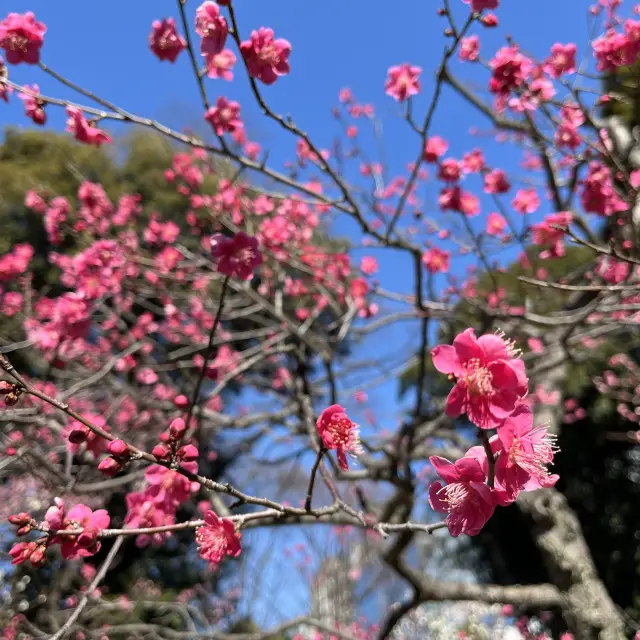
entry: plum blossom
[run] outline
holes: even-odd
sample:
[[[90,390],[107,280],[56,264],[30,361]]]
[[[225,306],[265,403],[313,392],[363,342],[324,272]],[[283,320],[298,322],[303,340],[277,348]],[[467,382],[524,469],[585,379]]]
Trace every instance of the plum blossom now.
[[[339,464],[342,470],[348,470],[347,453],[353,456],[359,455],[362,451],[360,442],[358,425],[349,419],[344,408],[339,405],[335,404],[325,409],[318,418],[316,424],[317,430],[325,447],[330,450],[336,450]]]
[[[549,74],[552,78],[558,78],[565,74],[575,73],[576,69],[576,54],[577,48],[575,44],[571,43],[564,45],[560,43],[555,43],[551,49],[551,55],[545,62],[544,67],[544,71]]]
[[[109,143],[113,140],[107,133],[90,124],[86,119],[80,110],[72,106],[68,106],[66,112],[69,117],[66,124],[66,131],[73,134],[78,141],[99,147],[104,143]]]
[[[237,59],[232,50],[226,49],[217,54],[209,55],[205,56],[205,62],[208,78],[221,79],[229,81],[233,80],[233,71],[232,71]]]
[[[230,101],[223,96],[219,96],[214,106],[208,109],[204,116],[215,131],[216,135],[221,136],[225,133],[232,133],[244,127],[240,115],[240,104],[235,101]]]
[[[470,4],[473,12],[479,13],[486,9],[493,9],[497,8],[499,4],[499,0],[462,0],[466,4]]]
[[[481,428],[486,429],[496,428],[514,411],[519,401],[526,396],[528,389],[528,382],[523,363],[511,344],[500,335],[488,334],[476,338],[474,330],[469,327],[454,339],[453,345],[438,345],[432,351],[433,364],[437,370],[456,378],[456,382],[447,399],[446,411],[447,415],[454,418],[467,412],[469,420]]]
[[[161,21],[157,20],[152,23],[152,32],[149,37],[149,45],[151,50],[161,61],[166,60],[172,63],[176,60],[178,56],[186,47],[186,40],[178,33],[174,18],[168,18]]]
[[[407,63],[400,64],[402,65],[390,67],[388,71],[388,75],[385,87],[386,94],[394,98],[399,102],[403,102],[408,98],[418,94],[420,90],[420,86],[419,77],[422,71],[421,67],[416,66],[412,66]]]
[[[427,140],[425,144],[424,153],[423,157],[425,162],[434,163],[447,151],[449,145],[444,139],[439,136],[433,136]]]
[[[431,456],[430,461],[438,474],[446,484],[436,481],[429,488],[429,503],[434,510],[441,513],[447,513],[446,523],[450,533],[453,537],[457,537],[463,533],[473,536],[478,534],[494,512],[496,504],[496,497],[490,487],[485,484],[486,476],[480,462],[474,457],[466,456],[453,463],[439,456]]]
[[[260,27],[260,29],[252,31],[250,39],[241,43],[240,49],[246,63],[249,75],[260,80],[265,84],[269,85],[274,83],[278,77],[289,73],[290,67],[288,59],[291,52],[291,45],[286,39],[275,39],[273,29]]]
[[[222,560],[226,556],[237,557],[241,552],[241,537],[240,533],[236,532],[233,521],[227,518],[219,518],[215,512],[209,510],[204,513],[204,525],[198,528],[195,535],[200,556],[209,562],[214,569]]]
[[[438,272],[447,273],[449,270],[450,252],[433,247],[424,253],[422,257],[422,262],[429,272],[433,274]]]
[[[37,96],[40,94],[39,85],[35,84],[31,86],[26,86],[24,87],[30,91],[30,94],[24,93],[19,93],[19,98],[23,101],[25,108],[25,113],[35,124],[42,125],[46,124],[46,114],[44,110],[44,104]]]
[[[504,217],[500,214],[496,212],[493,212],[488,215],[487,219],[486,228],[486,234],[493,236],[500,236],[504,233],[507,223]]]
[[[491,440],[501,447],[496,463],[495,472],[496,489],[503,489],[511,499],[515,499],[519,490],[530,491],[555,485],[560,476],[548,472],[547,465],[551,463],[556,452],[555,436],[549,434],[545,425],[534,427],[532,409],[521,403],[498,429],[497,435]]]
[[[262,255],[259,249],[258,240],[242,232],[238,232],[231,239],[220,234],[214,235],[211,240],[212,255],[217,264],[218,271],[229,277],[236,277],[242,280],[251,280],[256,269],[262,262]]]
[[[480,45],[479,38],[476,34],[468,37],[462,38],[459,50],[459,59],[463,61],[473,62],[478,59],[480,52]]]
[[[201,54],[206,57],[217,55],[223,51],[229,30],[226,19],[220,15],[219,5],[212,1],[207,0],[196,10],[195,31],[202,38],[201,43]]]
[[[40,59],[40,50],[43,44],[46,27],[43,23],[36,21],[34,13],[26,12],[25,14],[9,13],[7,17],[0,22],[0,48],[4,49],[7,62],[11,64],[18,64],[22,62],[29,64],[37,64]]]

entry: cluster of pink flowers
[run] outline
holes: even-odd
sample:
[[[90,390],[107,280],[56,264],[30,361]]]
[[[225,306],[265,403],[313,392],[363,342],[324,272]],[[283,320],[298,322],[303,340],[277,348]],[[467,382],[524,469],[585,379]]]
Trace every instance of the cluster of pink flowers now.
[[[27,513],[19,513],[9,517],[9,522],[17,527],[17,536],[23,536],[35,531],[43,532],[43,537],[35,541],[16,543],[9,552],[12,558],[12,564],[18,564],[29,560],[33,566],[39,567],[44,563],[46,549],[55,544],[60,544],[62,556],[67,559],[74,559],[95,555],[100,549],[100,533],[109,527],[110,519],[108,512],[102,508],[95,511],[83,504],[78,504],[67,510],[63,500],[56,498],[55,504],[47,510],[44,520],[39,523]],[[65,531],[79,532],[75,534],[64,534]]]
[[[614,29],[610,29],[592,43],[598,70],[606,72],[613,71],[622,66],[630,66],[634,64],[640,53],[640,22],[629,19],[624,23],[623,32],[619,32]]]
[[[520,491],[529,491],[554,485],[559,476],[549,474],[547,467],[553,460],[555,452],[554,439],[543,426],[533,427],[533,413],[524,401],[528,391],[528,381],[522,361],[510,342],[500,335],[492,334],[476,337],[473,329],[467,329],[456,337],[452,345],[439,345],[431,351],[435,369],[457,380],[447,399],[446,414],[454,419],[466,413],[469,420],[481,429],[496,429],[498,433],[489,439],[495,474],[493,482],[488,481],[490,465],[484,446],[473,447],[460,459],[454,463],[437,456],[430,458],[435,470],[446,484],[435,482],[430,487],[429,498],[432,508],[447,515],[447,525],[453,537],[461,534],[476,535],[491,516],[496,506],[504,506],[514,501]]]

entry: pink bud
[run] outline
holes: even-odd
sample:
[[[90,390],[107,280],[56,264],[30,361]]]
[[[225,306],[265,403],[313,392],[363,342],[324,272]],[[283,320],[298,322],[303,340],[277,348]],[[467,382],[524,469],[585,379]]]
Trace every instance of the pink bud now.
[[[31,524],[27,524],[18,528],[15,534],[19,537],[26,535],[31,532]]]
[[[178,449],[178,456],[182,458],[183,461],[188,462],[194,461],[198,459],[199,455],[198,449],[194,445],[188,444]]]
[[[186,426],[185,421],[181,418],[177,418],[173,420],[169,428],[170,437],[177,440],[183,436],[186,430]]]
[[[38,545],[30,556],[30,561],[33,566],[36,567],[42,564],[44,560],[45,547],[41,545]]]
[[[156,458],[162,460],[167,459],[170,455],[170,448],[163,444],[159,444],[153,447],[152,453]]]
[[[14,388],[13,384],[7,381],[1,379],[0,384],[0,394],[4,395],[12,392]]]
[[[88,433],[88,431],[85,426],[80,428],[76,428],[71,431],[68,436],[68,440],[73,444],[80,444],[86,441]]]
[[[112,455],[117,456],[123,456],[128,453],[129,449],[127,445],[124,441],[119,439],[109,442],[108,447],[107,445],[108,450]]]
[[[13,514],[8,517],[8,521],[12,524],[18,526],[23,526],[31,522],[32,518],[27,512],[22,512],[17,514]]]
[[[185,408],[188,406],[189,402],[188,398],[184,395],[179,395],[174,398],[174,405],[178,408]]]
[[[111,457],[108,457],[101,461],[98,467],[98,469],[106,475],[110,477],[114,476],[121,470],[122,466],[117,460]]]

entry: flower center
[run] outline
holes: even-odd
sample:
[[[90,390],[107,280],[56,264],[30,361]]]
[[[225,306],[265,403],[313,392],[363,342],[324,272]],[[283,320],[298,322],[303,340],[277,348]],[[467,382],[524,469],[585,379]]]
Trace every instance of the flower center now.
[[[447,503],[450,511],[458,511],[471,497],[471,491],[466,483],[455,482],[446,485],[441,488],[438,493],[444,492],[444,496],[443,501]]]
[[[7,48],[11,50],[18,51],[26,52],[29,40],[24,34],[16,33],[12,33],[8,38],[8,43]]]
[[[471,359],[467,364],[464,378],[468,391],[471,396],[491,396],[494,394],[493,383],[493,377],[491,373],[486,367],[482,366],[478,359]]]
[[[259,55],[260,60],[264,63],[270,66],[276,66],[279,62],[279,56],[277,51],[273,45],[267,45],[260,50]]]

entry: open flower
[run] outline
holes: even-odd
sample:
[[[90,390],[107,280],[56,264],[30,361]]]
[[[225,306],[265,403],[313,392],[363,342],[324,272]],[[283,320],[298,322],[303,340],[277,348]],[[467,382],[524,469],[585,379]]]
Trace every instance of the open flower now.
[[[560,476],[549,473],[547,467],[552,461],[557,450],[554,436],[549,434],[545,425],[533,427],[533,413],[526,405],[520,404],[498,429],[496,438],[501,448],[496,463],[495,473],[496,477],[496,488],[504,490],[513,500],[520,490],[530,491],[555,485]]]
[[[149,45],[151,50],[161,61],[166,60],[172,63],[176,60],[178,56],[186,47],[186,40],[178,33],[174,18],[153,21],[152,32],[149,37]]]
[[[246,281],[252,278],[256,268],[262,263],[262,256],[258,246],[258,242],[256,238],[249,236],[243,232],[238,232],[234,237],[228,238],[221,234],[214,235],[211,240],[212,254],[217,263],[218,271],[230,277],[235,277]]]
[[[260,80],[267,85],[273,84],[279,76],[288,74],[290,70],[288,59],[291,52],[291,45],[286,39],[275,39],[273,29],[260,27],[260,29],[252,31],[250,39],[241,43],[240,49],[246,63],[249,75]]]
[[[222,560],[226,556],[237,557],[241,552],[240,533],[236,532],[233,521],[226,518],[219,518],[215,512],[209,510],[204,515],[205,524],[197,529],[195,534],[200,556],[207,561],[215,568]]]
[[[512,345],[501,336],[494,334],[489,334],[476,338],[474,329],[468,328],[454,339],[453,345],[438,345],[432,351],[433,364],[437,370],[455,377],[458,381],[447,397],[446,414],[455,418],[464,413],[468,414],[469,420],[481,428],[489,429],[498,427],[515,409],[518,402],[527,395],[528,383],[523,361],[517,357]]]
[[[40,57],[40,50],[43,44],[46,27],[43,23],[36,21],[35,16],[31,11],[24,14],[9,13],[7,17],[0,22],[0,48],[4,49],[8,63],[13,64],[24,62],[28,64],[38,64]]]
[[[347,452],[354,456],[359,454],[363,451],[360,442],[358,425],[349,419],[343,407],[335,404],[325,409],[318,418],[316,424],[318,432],[326,448],[337,452],[338,461],[342,470],[348,470]]]
[[[447,513],[446,523],[451,535],[456,537],[463,533],[472,536],[477,535],[494,512],[496,501],[494,493],[486,484],[486,476],[481,464],[475,457],[466,455],[454,463],[439,456],[432,456],[430,460],[438,475],[444,480],[446,484],[436,481],[429,487],[429,503],[434,510],[443,513]]]

